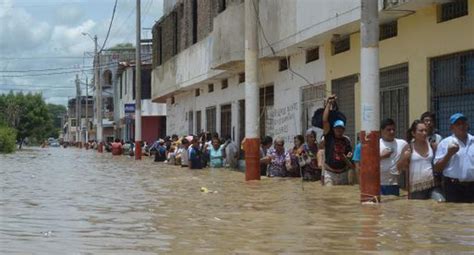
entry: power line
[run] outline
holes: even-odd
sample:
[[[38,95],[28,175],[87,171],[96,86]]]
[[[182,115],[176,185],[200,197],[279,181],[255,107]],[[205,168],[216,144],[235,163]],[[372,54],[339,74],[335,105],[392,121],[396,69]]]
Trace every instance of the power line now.
[[[109,37],[112,26],[114,19],[117,5],[118,1],[119,0],[115,0],[115,2],[113,10],[111,19],[108,30],[106,37],[102,46],[99,52],[101,52],[104,48],[106,44]]]

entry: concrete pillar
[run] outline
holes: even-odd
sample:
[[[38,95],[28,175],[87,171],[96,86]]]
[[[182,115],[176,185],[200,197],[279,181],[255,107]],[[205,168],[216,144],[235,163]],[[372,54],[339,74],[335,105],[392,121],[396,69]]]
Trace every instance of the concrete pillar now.
[[[136,87],[135,114],[135,160],[141,160],[141,153],[142,129],[141,106],[141,19],[141,13],[140,0],[136,0],[136,83],[135,81]]]
[[[245,0],[245,100],[245,111],[246,121],[245,125],[246,135],[245,148],[246,180],[260,180],[260,166],[259,162],[260,156],[259,150],[260,146],[259,129],[259,96],[258,73],[258,25],[257,17],[259,1],[257,0]]]
[[[379,142],[380,134],[379,130],[380,112],[379,73],[379,55],[378,48],[379,30],[378,7],[378,1],[370,0],[361,0],[361,92],[361,131],[360,138],[362,144],[361,159],[360,183],[361,195],[361,202],[376,202],[380,201],[380,161]]]

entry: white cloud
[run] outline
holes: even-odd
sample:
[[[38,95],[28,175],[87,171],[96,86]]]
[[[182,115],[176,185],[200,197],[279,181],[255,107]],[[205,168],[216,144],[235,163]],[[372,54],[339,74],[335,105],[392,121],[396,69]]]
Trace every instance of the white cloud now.
[[[55,10],[56,16],[56,20],[59,24],[72,25],[76,24],[82,20],[84,16],[84,10],[80,7],[78,7],[74,5],[73,6],[69,5],[65,5],[60,7]]]
[[[50,37],[51,31],[51,27],[48,23],[35,20],[32,16],[23,9],[19,8],[14,8],[9,0],[0,3],[2,7],[0,11],[0,47],[3,54],[8,54],[12,55],[22,51],[34,50],[34,49],[47,42]]]
[[[85,38],[82,34],[83,32],[87,32],[87,33],[95,28],[96,24],[93,20],[88,20],[75,27],[65,26],[63,25],[55,26],[51,37],[52,47],[58,51],[64,54],[78,55],[82,55],[84,51],[91,49],[91,43],[89,38]]]

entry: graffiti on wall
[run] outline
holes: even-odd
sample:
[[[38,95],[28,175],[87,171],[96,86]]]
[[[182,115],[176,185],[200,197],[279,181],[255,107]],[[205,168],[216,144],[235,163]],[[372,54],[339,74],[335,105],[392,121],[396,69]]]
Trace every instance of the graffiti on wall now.
[[[294,103],[280,108],[268,108],[267,110],[266,129],[266,133],[274,138],[279,137],[283,138],[285,141],[285,147],[289,147],[293,142],[293,137],[299,133],[298,131],[297,124],[299,120],[298,115],[298,103]]]

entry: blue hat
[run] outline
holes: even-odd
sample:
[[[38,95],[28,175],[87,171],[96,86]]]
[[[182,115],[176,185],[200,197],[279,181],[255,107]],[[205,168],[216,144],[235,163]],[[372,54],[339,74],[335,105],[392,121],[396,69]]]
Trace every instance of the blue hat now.
[[[461,113],[456,113],[452,115],[451,114],[450,121],[451,124],[456,124],[454,123],[461,119],[462,120],[467,120],[467,118]]]
[[[333,125],[334,128],[338,127],[342,127],[345,128],[345,125],[343,121],[341,120],[336,120]]]

